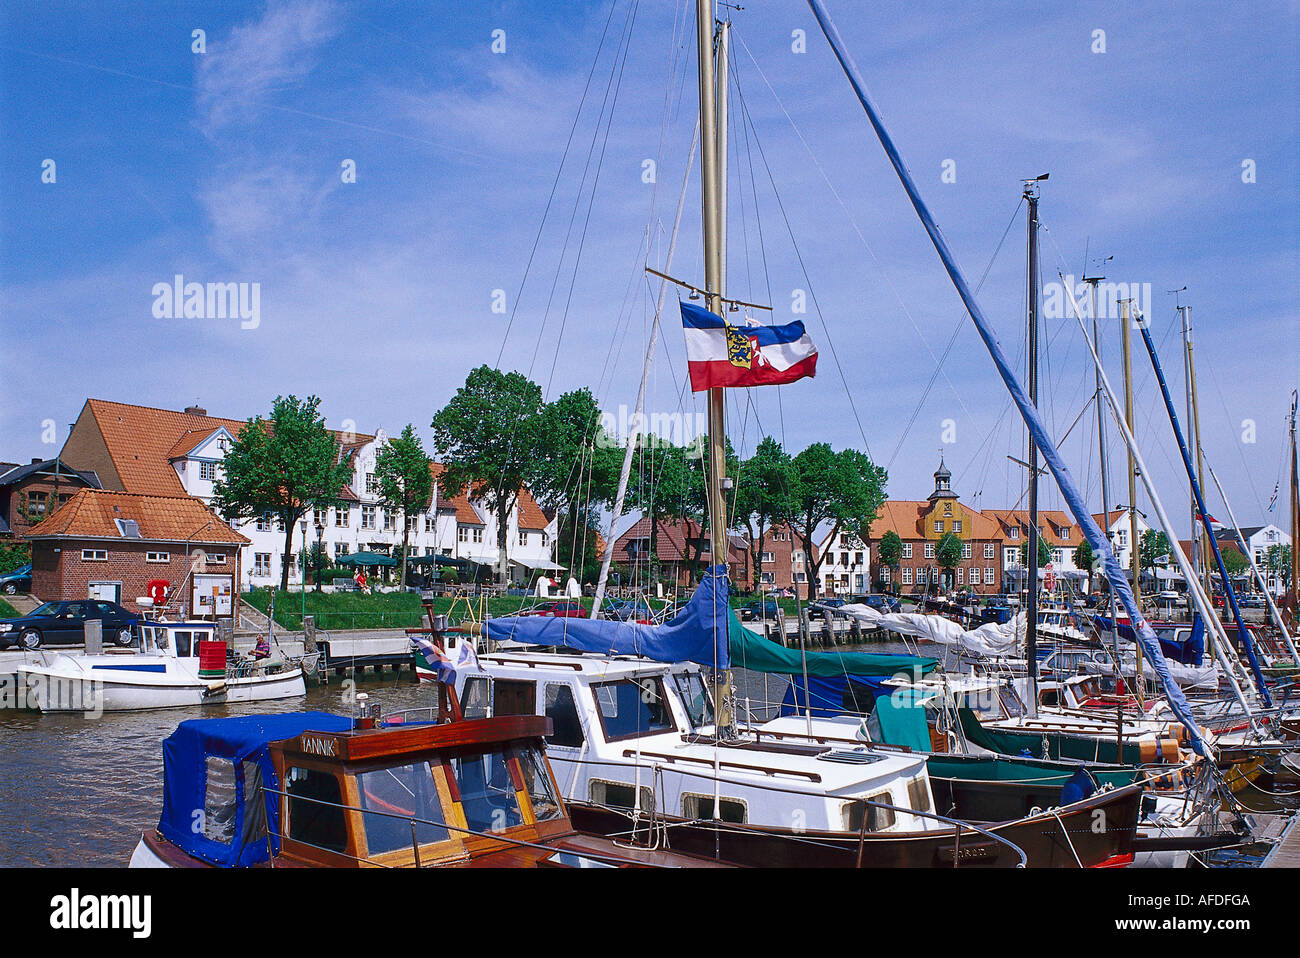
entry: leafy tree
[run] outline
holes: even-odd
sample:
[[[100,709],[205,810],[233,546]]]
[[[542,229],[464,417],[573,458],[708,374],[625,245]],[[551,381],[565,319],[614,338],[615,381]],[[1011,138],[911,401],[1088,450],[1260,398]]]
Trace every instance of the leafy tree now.
[[[1277,543],[1268,547],[1264,557],[1264,566],[1269,572],[1279,576],[1289,576],[1292,562],[1292,545]]]
[[[825,524],[831,525],[830,540],[844,530],[864,541],[885,497],[884,488],[887,477],[885,470],[874,465],[864,453],[850,449],[835,453],[827,443],[814,443],[794,457],[790,512],[786,518],[800,538],[809,568],[807,599],[814,598],[819,569],[825,557],[821,554],[814,555],[814,537],[817,529]]]
[[[1052,555],[1050,547],[1041,534],[1038,539],[1037,560],[1037,565],[1040,569],[1045,567],[1051,560]],[[1019,560],[1022,567],[1027,568],[1029,564],[1029,543],[1025,542],[1020,546]]]
[[[765,437],[758,445],[753,456],[741,464],[736,475],[735,506],[734,512],[737,522],[745,526],[749,534],[751,558],[752,586],[757,591],[761,584],[761,558],[769,530],[792,512],[791,494],[793,483],[793,466],[791,458],[773,437]]]
[[[0,574],[4,574],[15,570],[27,564],[31,561],[29,544],[23,543],[8,543],[0,542]]]
[[[935,551],[935,558],[938,565],[945,570],[947,580],[951,589],[955,575],[954,571],[962,562],[964,545],[961,539],[956,533],[950,531],[943,534],[936,544]]]
[[[698,462],[692,459],[687,449],[653,437],[646,437],[638,444],[628,485],[627,502],[631,508],[640,510],[650,522],[649,552],[652,557],[658,557],[658,534],[660,523],[671,520],[681,521],[689,518],[703,518],[703,472]]]
[[[1093,583],[1094,567],[1097,560],[1097,556],[1090,543],[1085,538],[1075,549],[1073,553],[1073,562],[1077,569],[1086,569],[1088,577],[1088,590],[1090,594],[1093,589]]]
[[[504,373],[485,365],[472,370],[453,398],[432,419],[434,446],[445,468],[440,481],[448,496],[457,495],[469,488],[496,515],[498,554],[496,576],[498,584],[505,584],[508,572],[508,519],[522,489],[538,479],[546,453],[544,404],[540,387],[519,372]]]
[[[1237,578],[1249,569],[1249,561],[1237,548],[1225,548],[1221,546],[1221,553],[1225,567],[1230,578]]]
[[[289,562],[295,525],[312,505],[333,503],[351,475],[351,466],[341,458],[337,438],[325,428],[324,418],[318,414],[319,398],[311,395],[303,402],[292,396],[275,398],[269,419],[258,417],[249,420],[224,457],[222,477],[215,482],[212,506],[228,521],[270,514],[277,518],[285,529],[284,556],[281,572],[281,591],[288,588]]]
[[[900,574],[903,542],[895,531],[889,530],[880,539],[877,545],[876,555],[880,564],[894,571],[893,582],[897,583],[900,579]]]
[[[1150,571],[1154,574],[1157,564],[1155,559],[1169,554],[1171,550],[1169,539],[1163,531],[1149,529],[1142,533],[1139,542],[1139,571]]]
[[[402,515],[402,535],[400,577],[399,582],[405,587],[407,575],[407,568],[410,516],[418,513],[429,505],[432,493],[433,482],[429,459],[412,424],[407,424],[398,437],[392,439],[376,454],[375,475],[380,502],[390,511],[400,511]]]

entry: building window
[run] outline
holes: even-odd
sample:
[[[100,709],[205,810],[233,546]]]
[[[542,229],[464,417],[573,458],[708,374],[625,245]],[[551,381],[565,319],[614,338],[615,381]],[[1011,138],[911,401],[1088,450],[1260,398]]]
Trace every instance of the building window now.
[[[384,527],[385,531],[390,531],[397,528],[397,515],[396,510],[392,510],[384,509]]]
[[[201,480],[211,481],[215,481],[216,477],[216,463],[212,462],[200,462],[200,476]]]
[[[349,554],[349,543],[340,542],[335,542],[335,557],[337,558]]]
[[[984,574],[984,584],[991,585],[995,583],[995,571],[994,567],[985,567]]]
[[[270,531],[272,526],[271,514],[267,512],[258,517],[256,521],[256,531]]]
[[[804,583],[807,581],[806,572],[796,572],[794,575],[794,580],[798,583]]]
[[[325,525],[328,511],[328,507],[315,507],[313,510],[313,524],[321,526]]]
[[[1019,529],[1014,527],[1009,530],[1008,534],[1008,538],[1013,540],[1019,538]]]
[[[904,567],[902,570],[902,583],[905,585],[911,585],[913,580],[913,572],[911,567]]]
[[[372,505],[362,505],[361,510],[361,529],[376,529],[376,506]]]
[[[964,584],[964,567],[957,566],[956,571],[956,580],[958,584]]]
[[[82,561],[107,561],[108,555],[106,550],[96,549],[82,549]]]
[[[935,543],[926,543],[924,553],[924,558],[935,558]]]
[[[340,505],[335,507],[335,526],[345,528],[349,526],[350,507]]]
[[[944,532],[944,520],[936,520],[934,523],[934,531],[936,534],[940,534]]]
[[[761,553],[760,558],[760,563],[771,563],[775,561],[775,552],[766,551]]]
[[[166,563],[170,561],[170,554],[167,552],[146,552],[146,561],[149,563]]]
[[[271,576],[271,554],[267,553],[254,553],[254,576],[267,577]]]
[[[995,558],[995,545],[992,543],[986,543],[984,546],[984,559],[991,559]]]
[[[366,474],[365,489],[367,495],[373,495],[377,494],[378,488],[375,473],[371,472]]]
[[[224,565],[228,559],[225,553],[207,553],[203,562],[208,565]]]
[[[463,525],[459,525],[457,531],[457,541],[461,543],[465,543],[469,541],[469,528]]]
[[[541,542],[543,549],[549,545],[549,534],[545,532],[541,532]]]
[[[970,559],[972,556],[972,546],[968,543],[964,543],[962,550],[962,559]]]
[[[1062,540],[1068,541],[1071,536],[1071,527],[1067,526],[1063,526],[1061,530],[1060,536]]]
[[[953,532],[956,534],[961,534],[962,530],[962,520],[954,520],[953,527]]]
[[[518,545],[526,547],[528,543],[528,536],[527,532],[520,530],[518,537]]]
[[[435,528],[436,518],[434,514],[430,513],[426,513],[424,516],[424,532],[434,532]]]
[[[480,527],[475,527],[472,531],[472,542],[482,544],[483,540],[484,530]]]
[[[911,543],[905,543],[902,545],[901,556],[905,559],[911,559],[913,556],[913,547]]]

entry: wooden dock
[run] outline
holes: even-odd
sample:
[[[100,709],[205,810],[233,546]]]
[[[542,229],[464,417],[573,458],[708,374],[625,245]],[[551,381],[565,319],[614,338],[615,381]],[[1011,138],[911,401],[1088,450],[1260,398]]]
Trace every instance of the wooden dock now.
[[[1292,818],[1274,847],[1265,858],[1261,867],[1266,868],[1300,868],[1300,829],[1296,825],[1300,820],[1300,812]]]

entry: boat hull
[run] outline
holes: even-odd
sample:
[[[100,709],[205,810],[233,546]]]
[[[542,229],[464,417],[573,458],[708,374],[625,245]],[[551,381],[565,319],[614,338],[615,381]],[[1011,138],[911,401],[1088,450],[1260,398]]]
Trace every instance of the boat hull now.
[[[943,829],[925,832],[856,834],[698,821],[667,817],[659,819],[660,831],[672,849],[745,867],[896,867],[921,868],[948,867],[1017,867],[1021,861],[1012,849],[972,829]],[[1093,867],[1118,860],[1126,862],[1131,855],[1142,791],[1138,786],[1108,790],[1068,807],[1018,820],[988,825],[986,830],[1024,850],[1030,867]],[[627,810],[570,802],[570,815],[577,829],[625,839],[633,829]],[[650,834],[643,824],[636,838]]]
[[[131,711],[285,699],[306,695],[306,683],[301,669],[293,668],[285,672],[208,681],[198,680],[183,674],[153,673],[105,675],[84,673],[78,674],[47,668],[19,667],[19,680],[25,684],[27,703],[38,711],[50,713],[89,713]]]

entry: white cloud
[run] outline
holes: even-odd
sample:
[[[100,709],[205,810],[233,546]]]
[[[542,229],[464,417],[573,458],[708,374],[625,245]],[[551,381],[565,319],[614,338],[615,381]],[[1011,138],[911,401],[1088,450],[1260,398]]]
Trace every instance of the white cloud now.
[[[256,113],[260,99],[308,75],[317,65],[316,50],[340,33],[340,10],[331,0],[298,0],[289,3],[272,4],[260,20],[234,28],[227,39],[212,42],[198,64],[198,103],[208,134]]]

